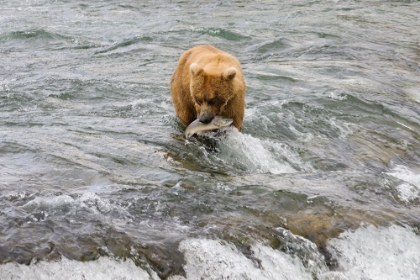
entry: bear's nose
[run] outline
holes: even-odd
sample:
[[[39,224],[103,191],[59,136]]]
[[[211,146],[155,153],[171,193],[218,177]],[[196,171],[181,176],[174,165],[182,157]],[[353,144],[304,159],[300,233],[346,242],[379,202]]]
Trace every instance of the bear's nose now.
[[[214,118],[214,114],[210,113],[206,113],[208,114],[204,114],[199,117],[199,121],[205,124],[206,124],[210,123],[213,119]]]

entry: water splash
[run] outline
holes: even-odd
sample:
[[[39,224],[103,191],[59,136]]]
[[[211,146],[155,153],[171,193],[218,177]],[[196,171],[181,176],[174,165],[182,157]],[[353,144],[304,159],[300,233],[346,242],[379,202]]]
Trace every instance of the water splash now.
[[[323,279],[388,279],[420,279],[420,239],[413,229],[393,225],[387,228],[383,227],[377,228],[371,225],[364,228],[360,228],[354,232],[348,231],[340,235],[340,238],[330,240],[328,243],[329,250],[338,258],[339,267],[338,271],[325,274]]]
[[[286,144],[278,143],[268,140],[261,140],[250,135],[246,134],[240,133],[235,129],[230,129],[227,137],[222,140],[220,144],[220,154],[217,156],[228,164],[229,164],[250,172],[278,174],[285,173],[292,173],[297,171],[293,166],[297,166],[302,165],[298,156]]]
[[[13,279],[31,279],[35,280],[56,279],[69,279],[80,280],[84,279],[95,280],[112,279],[116,280],[143,279],[160,279],[155,273],[151,273],[135,265],[134,261],[129,259],[125,261],[121,261],[105,257],[102,257],[96,261],[90,262],[80,262],[64,258],[59,261],[53,262],[44,262],[34,263],[29,266],[12,263],[5,264],[0,267],[0,279],[4,280]]]
[[[179,249],[185,254],[186,264],[184,268],[186,272],[186,278],[179,276],[171,277],[170,280],[195,279],[254,279],[271,280],[312,279],[310,275],[299,260],[266,246],[259,244],[252,247],[253,254],[255,258],[254,260],[246,257],[233,245],[219,240],[193,239],[182,241]]]
[[[398,198],[402,201],[406,203],[410,203],[416,201],[420,196],[420,174],[415,173],[407,167],[402,165],[396,165],[392,170],[392,172],[388,172],[387,174],[397,178],[405,182],[395,186],[398,193]]]
[[[418,188],[420,188],[420,174],[418,174],[411,170],[407,167],[402,165],[396,165],[391,171],[393,172],[388,172],[387,174],[407,182],[417,187]]]
[[[319,270],[314,271],[305,267],[300,258],[293,256],[260,243],[253,244],[250,248],[251,256],[246,256],[232,244],[221,240],[197,239],[186,239],[180,243],[179,249],[184,255],[185,262],[184,269],[187,276],[173,275],[168,279],[173,280],[198,279],[244,279],[283,280],[318,279],[322,280],[379,279],[420,279],[420,238],[413,228],[394,225],[387,227],[376,227],[369,225],[353,231],[346,231],[337,238],[329,240],[328,249],[338,261],[339,267],[334,271]],[[27,279],[24,277],[31,274],[31,279],[49,279],[53,278],[74,279],[160,279],[149,267],[137,267],[132,260],[121,261],[113,258],[102,257],[97,260],[88,262],[80,262],[63,258],[59,261],[47,262],[34,260],[29,266],[12,263],[5,264],[0,266],[0,279],[4,280],[15,279]],[[293,239],[302,237],[293,236]]]

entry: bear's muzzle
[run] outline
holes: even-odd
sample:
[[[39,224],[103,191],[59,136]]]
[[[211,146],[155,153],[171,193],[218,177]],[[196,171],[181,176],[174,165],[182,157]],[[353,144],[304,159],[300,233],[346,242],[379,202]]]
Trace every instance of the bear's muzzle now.
[[[203,104],[200,109],[200,113],[198,117],[199,121],[205,124],[207,124],[211,122],[215,116],[215,114],[210,110],[210,106],[206,105],[208,104]]]

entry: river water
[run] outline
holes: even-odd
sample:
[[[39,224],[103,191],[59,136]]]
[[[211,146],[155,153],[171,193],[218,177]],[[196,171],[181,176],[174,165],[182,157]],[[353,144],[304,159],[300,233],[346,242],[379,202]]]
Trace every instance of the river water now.
[[[414,1],[139,1],[93,1],[13,0],[0,3],[0,279],[386,279],[420,279],[420,1]],[[170,97],[169,81],[180,54],[198,44],[211,44],[234,55],[241,61],[247,85],[245,118],[242,133],[228,128],[224,136],[210,134],[186,140],[183,134],[185,128],[176,117]]]

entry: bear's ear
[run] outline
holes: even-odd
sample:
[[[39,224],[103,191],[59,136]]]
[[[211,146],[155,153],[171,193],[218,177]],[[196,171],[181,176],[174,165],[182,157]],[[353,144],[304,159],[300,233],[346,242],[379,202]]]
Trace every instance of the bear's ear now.
[[[199,75],[203,72],[203,68],[198,64],[196,63],[192,63],[190,66],[190,71],[193,76],[195,76]]]
[[[223,71],[222,76],[225,80],[229,81],[233,80],[236,75],[237,71],[236,68],[232,67],[230,67]]]

